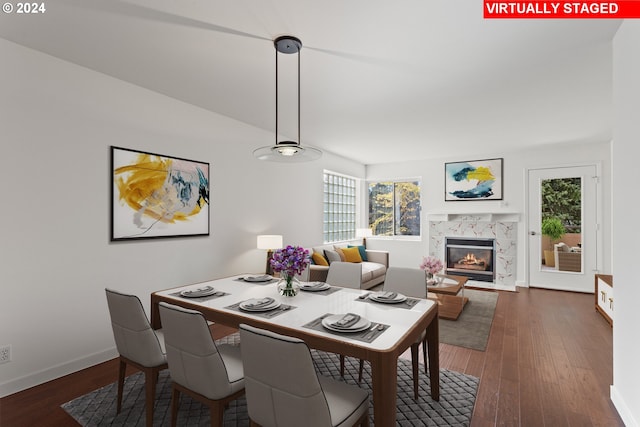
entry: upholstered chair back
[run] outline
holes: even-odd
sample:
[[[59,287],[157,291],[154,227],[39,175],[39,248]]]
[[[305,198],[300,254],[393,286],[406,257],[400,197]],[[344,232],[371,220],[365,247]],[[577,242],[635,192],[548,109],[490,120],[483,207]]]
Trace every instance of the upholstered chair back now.
[[[228,372],[224,362],[213,339],[206,320],[200,312],[161,302],[159,306],[160,316],[164,331],[168,365],[172,380],[186,388],[213,400],[221,399],[243,388],[244,384],[240,373]]]
[[[362,282],[362,263],[356,263],[335,261],[330,264],[327,276],[326,283],[335,286],[350,288],[360,289]]]
[[[137,296],[126,294],[106,288],[106,295],[116,347],[120,355],[145,367],[154,367],[166,363],[162,331],[153,331],[140,300]]]
[[[418,268],[394,267],[393,266],[388,268],[383,287],[385,291],[391,291],[400,293],[410,297],[421,298],[426,298],[427,296],[426,279],[424,271]]]
[[[250,419],[262,426],[323,427],[332,425],[330,411],[317,375],[309,349],[303,341],[246,325],[241,325],[240,332],[241,350],[245,376],[245,389]]]

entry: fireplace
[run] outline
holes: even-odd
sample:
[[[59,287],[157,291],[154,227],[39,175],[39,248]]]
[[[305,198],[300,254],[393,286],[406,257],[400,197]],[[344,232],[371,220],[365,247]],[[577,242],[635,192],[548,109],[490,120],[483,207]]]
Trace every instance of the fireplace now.
[[[455,237],[445,237],[445,273],[455,275],[466,276],[473,280],[491,282],[495,282],[495,239],[487,238]]]

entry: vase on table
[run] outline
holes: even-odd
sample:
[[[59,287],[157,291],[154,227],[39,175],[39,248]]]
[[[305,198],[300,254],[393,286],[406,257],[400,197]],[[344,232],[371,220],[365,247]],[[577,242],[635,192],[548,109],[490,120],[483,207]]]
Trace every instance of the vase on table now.
[[[295,275],[290,275],[283,272],[282,271],[280,280],[277,285],[277,287],[279,294],[284,296],[291,297],[295,296],[299,293],[300,287],[299,282]]]
[[[437,281],[433,273],[427,272],[426,273],[426,282],[427,286],[432,286],[437,284]]]

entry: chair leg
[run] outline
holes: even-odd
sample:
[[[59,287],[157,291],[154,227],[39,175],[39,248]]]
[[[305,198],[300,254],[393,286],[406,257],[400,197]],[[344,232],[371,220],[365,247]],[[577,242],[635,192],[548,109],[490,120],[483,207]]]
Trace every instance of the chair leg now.
[[[179,405],[180,396],[180,392],[175,386],[175,384],[172,384],[171,410],[171,427],[176,427],[177,421],[177,417]]]
[[[155,392],[157,381],[157,373],[151,368],[147,368],[145,371],[145,375],[146,391],[145,389],[146,399],[145,403],[146,407],[146,427],[153,427],[153,421],[155,398]]]
[[[358,383],[361,383],[362,378],[363,374],[364,361],[361,359],[360,358],[359,364],[359,368]]]
[[[210,413],[211,427],[222,427],[224,422],[224,414],[223,405],[219,402],[212,402],[210,405]]]
[[[424,367],[425,371],[425,375],[428,375],[428,365],[427,346],[427,342],[426,338],[422,341],[423,357]]]
[[[360,426],[363,427],[369,427],[369,416],[367,411],[359,421]]]
[[[419,381],[418,357],[419,343],[415,343],[411,345],[411,353],[412,365],[413,377],[414,395],[414,399],[418,400],[418,379]]]
[[[126,362],[120,357],[119,362],[118,382],[117,391],[117,413],[120,413],[122,404],[123,392],[123,387],[125,378],[126,368]]]

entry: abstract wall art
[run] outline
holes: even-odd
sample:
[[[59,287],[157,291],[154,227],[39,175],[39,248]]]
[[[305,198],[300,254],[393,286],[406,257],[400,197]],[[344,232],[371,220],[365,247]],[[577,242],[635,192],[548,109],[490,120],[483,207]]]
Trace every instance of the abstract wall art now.
[[[503,200],[503,158],[497,158],[495,159],[490,159],[445,163],[445,201],[497,200]]]
[[[210,214],[209,185],[209,163],[201,162],[112,146],[111,151],[112,183],[111,241],[151,238],[195,236],[209,235]]]

